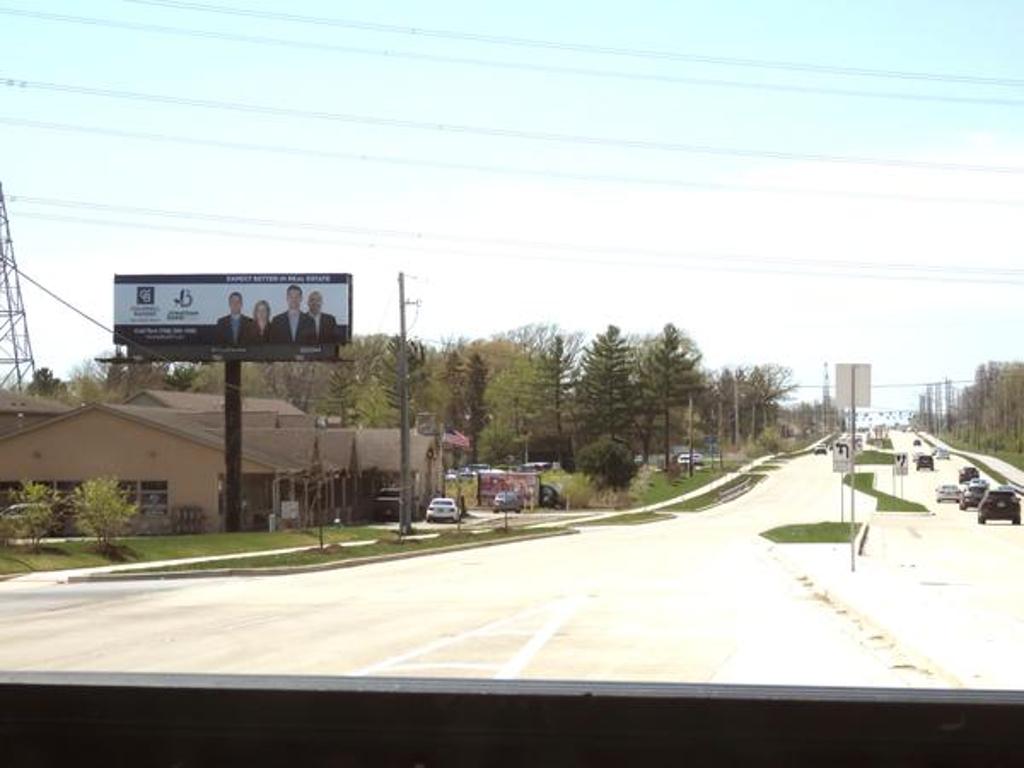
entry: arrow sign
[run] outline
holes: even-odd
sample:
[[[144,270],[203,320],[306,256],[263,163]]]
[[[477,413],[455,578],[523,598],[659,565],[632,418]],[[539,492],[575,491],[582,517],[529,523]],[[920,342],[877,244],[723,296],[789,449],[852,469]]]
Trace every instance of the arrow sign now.
[[[849,443],[845,442],[836,442],[833,452],[833,472],[849,473],[852,469],[851,454],[851,447]]]
[[[894,469],[894,474],[899,475],[907,475],[909,467],[908,454],[904,452],[895,454]]]

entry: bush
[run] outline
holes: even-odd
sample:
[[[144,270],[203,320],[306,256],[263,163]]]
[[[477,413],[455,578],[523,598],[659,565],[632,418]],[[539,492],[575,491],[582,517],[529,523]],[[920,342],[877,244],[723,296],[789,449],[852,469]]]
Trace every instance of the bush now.
[[[29,539],[34,550],[38,550],[40,540],[50,532],[54,522],[54,506],[56,502],[56,494],[50,487],[41,483],[25,482],[15,496],[17,503],[30,505],[19,514],[16,526],[20,537]]]
[[[0,517],[0,546],[6,546],[19,537],[18,525],[14,519],[6,517]]]
[[[138,507],[128,501],[126,492],[120,488],[115,477],[89,479],[75,490],[73,499],[76,512],[76,523],[83,532],[94,537],[102,550],[112,550],[113,540],[128,531],[132,520],[138,513]]]
[[[632,478],[637,471],[632,452],[627,445],[609,438],[602,438],[583,447],[577,454],[577,466],[597,483],[600,488],[614,488],[619,489],[628,487]]]
[[[630,484],[630,497],[638,502],[643,500],[646,496],[652,485],[655,472],[653,468],[648,465],[644,465],[639,470]]]
[[[757,447],[766,453],[779,453],[782,449],[783,441],[777,430],[773,427],[769,427],[763,431],[757,440]]]

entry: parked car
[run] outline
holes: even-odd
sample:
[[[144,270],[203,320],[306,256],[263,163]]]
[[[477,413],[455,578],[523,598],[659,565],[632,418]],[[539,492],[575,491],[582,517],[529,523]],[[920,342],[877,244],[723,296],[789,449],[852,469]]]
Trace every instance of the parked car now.
[[[560,509],[565,508],[565,500],[562,495],[560,487],[549,484],[540,484],[538,505],[543,508]]]
[[[1012,487],[1006,486],[999,486],[987,491],[982,498],[978,506],[977,521],[983,525],[989,520],[1009,520],[1014,525],[1020,525],[1021,519],[1021,505],[1016,493]]]
[[[432,500],[428,506],[426,512],[426,522],[439,522],[443,521],[452,522],[458,522],[461,517],[461,513],[457,504],[456,500],[448,497],[440,497]]]
[[[520,464],[519,471],[524,472],[536,472],[538,473],[551,470],[553,466],[551,462],[529,462],[521,465]]]
[[[939,447],[935,449],[934,454],[934,458],[940,460],[950,460],[950,455],[948,449]]]
[[[445,472],[444,477],[446,481],[457,481],[459,478],[457,472],[453,470],[449,470]]]
[[[951,501],[959,503],[961,495],[961,487],[951,484],[945,484],[936,487],[936,502],[941,503],[947,501]]]
[[[469,471],[474,476],[482,472],[487,472],[491,470],[491,466],[488,464],[476,463],[478,464],[472,464],[466,465],[465,470]]]
[[[678,455],[676,460],[679,465],[688,466],[690,461],[691,454],[688,452],[683,452]],[[692,454],[693,459],[693,463],[695,467],[703,465],[703,455],[695,450]]]
[[[396,487],[385,487],[380,490],[374,499],[373,506],[373,516],[375,520],[385,522],[398,521],[400,516],[400,489]]]
[[[813,455],[828,455],[828,447],[824,444],[819,444],[814,448]]]
[[[521,498],[516,492],[510,491],[500,491],[495,495],[493,505],[495,513],[502,512],[508,512],[521,513],[523,509],[523,504]]]
[[[931,455],[923,454],[916,457],[916,470],[920,471],[925,469],[935,471],[934,460]]]
[[[987,490],[986,486],[978,485],[968,485],[961,495],[959,505],[960,511],[978,507]]]
[[[958,482],[962,484],[967,483],[971,480],[980,477],[980,472],[976,467],[970,466],[960,468],[958,475]]]

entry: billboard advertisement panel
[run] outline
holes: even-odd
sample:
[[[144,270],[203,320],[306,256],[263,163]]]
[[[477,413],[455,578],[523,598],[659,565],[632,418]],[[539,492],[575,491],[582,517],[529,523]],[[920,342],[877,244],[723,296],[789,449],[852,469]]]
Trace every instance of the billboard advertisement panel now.
[[[540,475],[536,473],[522,472],[480,472],[478,476],[478,503],[485,506],[492,506],[496,494],[501,491],[513,491],[517,493],[526,507],[533,507],[539,502]]]
[[[350,274],[328,273],[300,274],[194,274],[172,275],[114,275],[114,343],[128,346],[129,354],[175,360],[284,360],[337,358],[339,345],[347,344],[351,338],[352,278]]]

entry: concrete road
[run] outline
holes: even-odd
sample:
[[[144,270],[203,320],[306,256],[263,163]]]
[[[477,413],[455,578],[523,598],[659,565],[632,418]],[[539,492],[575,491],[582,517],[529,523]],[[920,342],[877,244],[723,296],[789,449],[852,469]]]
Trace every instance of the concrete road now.
[[[833,518],[838,504],[838,487],[829,456],[796,458],[742,498],[716,510],[643,526],[588,528],[578,535],[291,577],[107,584],[54,585],[20,582],[0,584],[0,669],[447,676],[839,685],[935,685],[937,678],[899,662],[890,643],[882,649],[870,629],[829,605],[781,565],[759,532],[776,525]],[[870,511],[874,501],[861,496],[860,510]]]

